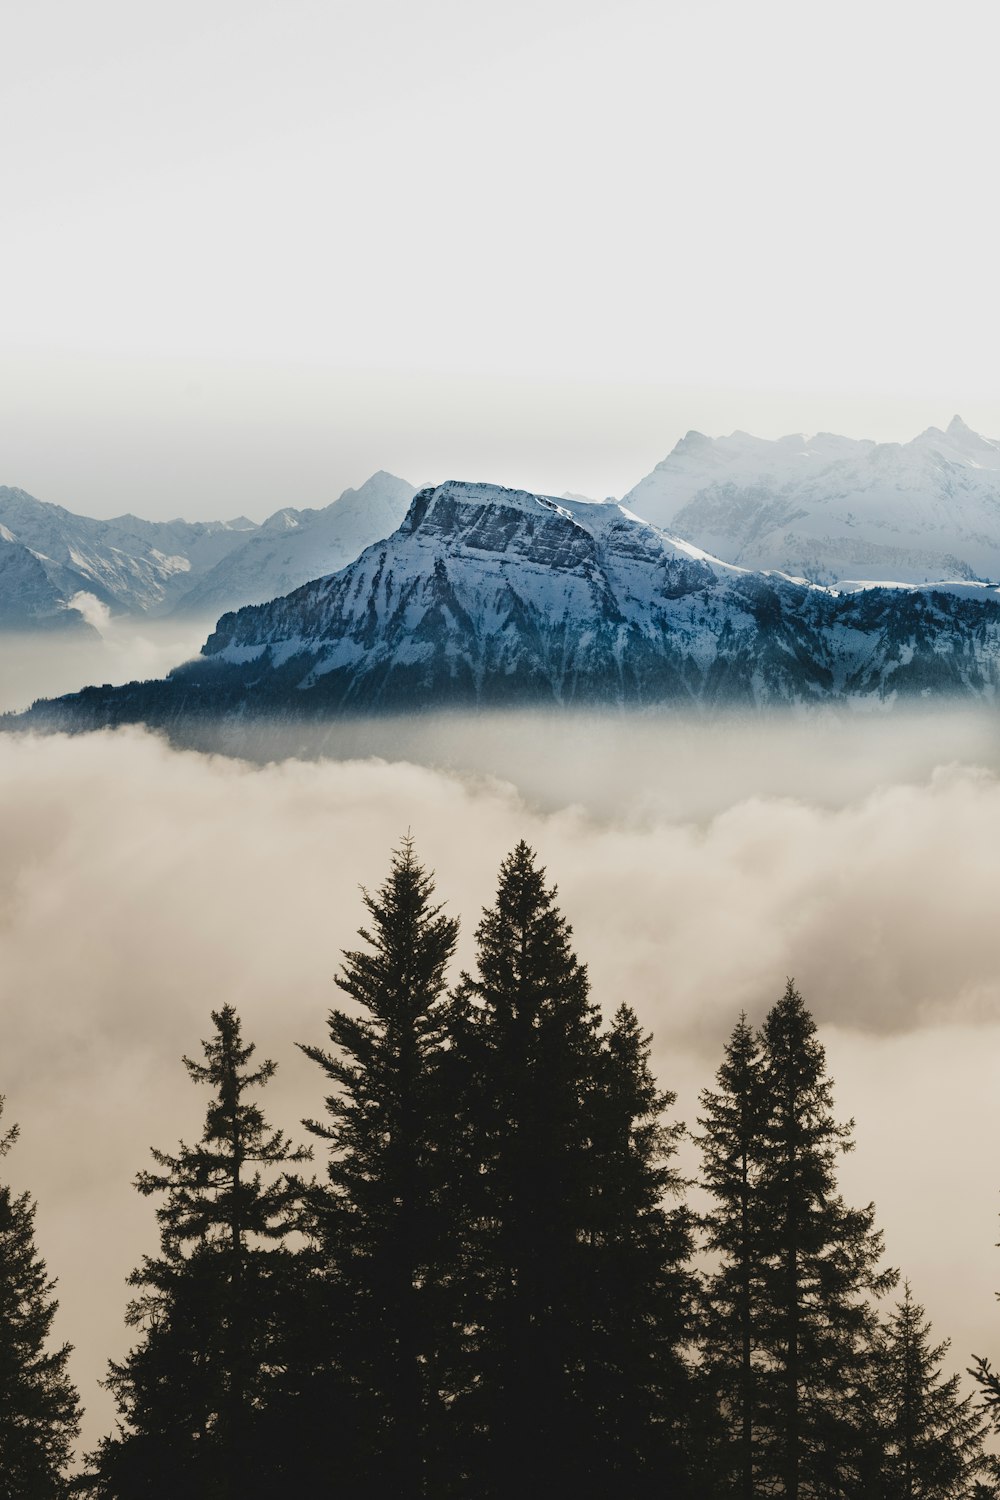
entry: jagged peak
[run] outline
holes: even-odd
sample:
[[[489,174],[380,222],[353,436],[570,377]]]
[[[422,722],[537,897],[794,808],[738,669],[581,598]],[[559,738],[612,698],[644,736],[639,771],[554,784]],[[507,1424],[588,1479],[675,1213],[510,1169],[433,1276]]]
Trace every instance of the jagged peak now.
[[[670,457],[696,454],[714,446],[715,439],[692,428],[676,443],[669,456]]]

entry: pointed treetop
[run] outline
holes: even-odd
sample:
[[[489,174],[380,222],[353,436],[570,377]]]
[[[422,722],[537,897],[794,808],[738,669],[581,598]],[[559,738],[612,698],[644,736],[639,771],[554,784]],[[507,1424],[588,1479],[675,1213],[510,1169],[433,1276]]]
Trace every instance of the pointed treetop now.
[[[19,1137],[19,1126],[15,1123],[4,1133],[0,1135],[0,1156],[5,1156]],[[6,1101],[4,1096],[0,1094],[0,1117],[1,1119]]]

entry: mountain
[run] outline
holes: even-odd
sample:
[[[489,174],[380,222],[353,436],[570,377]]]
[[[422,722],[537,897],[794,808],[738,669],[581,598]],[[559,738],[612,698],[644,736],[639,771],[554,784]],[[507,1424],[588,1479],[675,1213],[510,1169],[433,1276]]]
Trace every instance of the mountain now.
[[[105,521],[76,515],[61,506],[40,501],[23,490],[0,485],[0,522],[9,538],[33,553],[55,597],[65,605],[78,591],[90,592],[110,607],[124,612],[163,613],[189,586],[189,577],[213,567],[227,552],[240,545],[255,524],[243,517],[231,522],[150,522],[128,514]],[[0,581],[0,612],[9,619],[30,619],[30,608],[21,611],[11,577]]]
[[[415,490],[404,481],[380,471],[357,490],[349,489],[328,507],[316,510],[279,509],[260,526],[242,516],[229,522],[146,521],[129,514],[105,521],[80,516],[14,488],[0,487],[0,525],[7,543],[23,546],[35,560],[35,567],[23,561],[17,578],[9,561],[0,576],[0,629],[31,626],[49,617],[39,604],[44,594],[53,619],[67,615],[67,605],[79,591],[91,593],[117,612],[160,615],[171,613],[217,618],[223,611],[283,594],[306,581],[341,568],[368,545],[396,529]]]
[[[417,493],[399,529],[335,575],[313,581],[287,596],[223,616],[198,658],[160,682],[92,689],[33,707],[14,726],[79,729],[136,721],[175,727],[186,720],[246,726],[267,719],[305,721],[339,714],[521,704],[643,706],[818,704],[860,699],[881,705],[900,696],[995,695],[1000,681],[1000,592],[988,589],[868,589],[845,595],[773,573],[755,573],[718,561],[614,504],[573,503],[483,484],[446,483]]]
[[[944,579],[1000,580],[1000,443],[978,436],[957,415],[944,431],[931,427],[907,444],[852,440],[824,432],[809,438],[799,434],[768,442],[739,431],[718,440],[690,431],[661,463],[623,498],[624,506],[658,525],[670,528],[717,556],[752,569],[774,569],[824,584],[859,580],[921,583]]]
[[[279,510],[191,586],[177,604],[173,613],[191,615],[217,615],[245,604],[260,602],[291,591],[307,581],[339,570],[372,543],[394,531],[403,520],[415,487],[381,470],[358,489],[349,489],[324,509]]]
[[[17,542],[7,529],[0,524],[0,631],[18,630],[72,632],[77,634],[97,635],[77,610],[66,607],[60,592],[52,583],[41,561],[28,548]]]

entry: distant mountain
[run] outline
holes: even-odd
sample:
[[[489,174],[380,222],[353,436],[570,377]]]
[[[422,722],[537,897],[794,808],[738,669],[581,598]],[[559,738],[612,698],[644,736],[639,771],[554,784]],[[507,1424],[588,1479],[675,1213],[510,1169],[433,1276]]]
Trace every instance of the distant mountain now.
[[[393,532],[401,522],[415,491],[412,485],[381,470],[358,489],[349,489],[328,507],[317,510],[280,509],[187,589],[173,612],[190,615],[217,615],[245,604],[266,601],[321,576],[339,570],[373,542]]]
[[[0,526],[0,631],[20,630],[69,632],[96,635],[77,610],[66,607],[59,589],[52,583],[42,563],[28,548],[17,542],[5,527]]]
[[[1000,580],[1000,443],[978,436],[957,415],[945,431],[931,427],[907,444],[858,441],[824,432],[809,438],[797,434],[769,442],[741,432],[715,439],[691,431],[622,501],[627,508],[655,524],[670,528],[717,556],[752,569],[775,569],[819,583],[865,580],[922,583],[945,579]]]
[[[417,493],[399,530],[335,575],[312,582],[282,598],[223,616],[198,660],[179,668],[164,681],[84,692],[36,706],[15,725],[77,729],[136,721],[176,727],[186,719],[249,725],[258,719],[299,720],[348,713],[527,704],[645,706],[813,704],[865,700],[881,705],[899,696],[995,696],[1000,679],[1000,593],[987,589],[871,589],[848,595],[723,563],[632,515],[620,505],[573,503],[487,485],[451,482]]]
[[[0,486],[0,523],[10,538],[33,553],[55,596],[65,605],[79,590],[91,593],[113,609],[139,613],[164,613],[190,585],[190,576],[208,570],[256,529],[254,523],[242,517],[232,522],[149,522],[129,514],[105,521],[77,515],[58,505],[40,501],[21,489]],[[31,616],[27,604],[22,612],[12,579],[0,580],[0,613],[10,620]]]
[[[105,521],[81,516],[15,488],[0,487],[0,527],[8,544],[21,545],[34,559],[34,566],[23,559],[16,574],[10,558],[0,576],[0,629],[32,627],[51,614],[63,623],[71,600],[80,591],[91,593],[116,612],[157,615],[178,614],[216,618],[227,609],[275,597],[309,580],[341,568],[375,540],[396,530],[415,491],[407,482],[380,471],[357,490],[350,489],[323,510],[279,509],[260,526],[244,517],[225,522],[149,522],[129,514]]]

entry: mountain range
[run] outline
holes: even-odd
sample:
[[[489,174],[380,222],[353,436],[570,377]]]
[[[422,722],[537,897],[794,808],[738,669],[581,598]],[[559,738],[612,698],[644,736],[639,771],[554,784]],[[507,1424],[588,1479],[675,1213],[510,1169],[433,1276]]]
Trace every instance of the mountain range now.
[[[774,571],[847,590],[867,582],[991,581],[1000,579],[1000,442],[982,438],[956,416],[945,430],[931,427],[908,443],[877,443],[824,433],[765,441],[740,432],[714,439],[692,431],[622,501],[628,510],[722,560],[758,571]],[[71,613],[75,594],[89,592],[116,612],[212,618],[244,604],[263,602],[341,568],[400,525],[415,489],[403,480],[381,471],[322,509],[279,508],[260,525],[243,517],[221,522],[150,522],[131,515],[99,521],[35,499],[24,491],[0,486],[0,629],[83,625],[82,617]]]
[[[488,485],[450,482],[417,492],[399,529],[365,549],[355,561],[280,598],[224,615],[198,657],[157,682],[94,689],[33,707],[16,725],[78,729],[139,721],[174,729],[184,721],[309,720],[347,713],[518,705],[622,707],[821,704],[852,701],[883,705],[898,698],[950,696],[994,697],[1000,684],[1000,591],[986,587],[874,588],[845,593],[773,572],[752,571],[725,562],[637,517],[624,505],[571,502]]]
[[[661,463],[624,497],[624,505],[651,522],[669,528],[717,556],[752,569],[775,569],[816,582],[849,587],[858,581],[922,583],[945,579],[1000,580],[1000,443],[978,436],[957,415],[944,431],[932,426],[908,443],[878,443],[822,433],[809,438],[797,433],[771,442],[740,432],[715,439],[690,431]]]
[[[19,488],[0,487],[0,628],[89,628],[71,602],[81,592],[90,594],[117,613],[154,615],[181,614],[214,618],[235,605],[275,596],[353,559],[364,547],[395,528],[403,518],[414,487],[390,475],[379,472],[357,490],[348,490],[328,507],[311,510],[281,509],[260,525],[244,517],[222,522],[152,522],[130,515],[99,521],[39,500]]]

